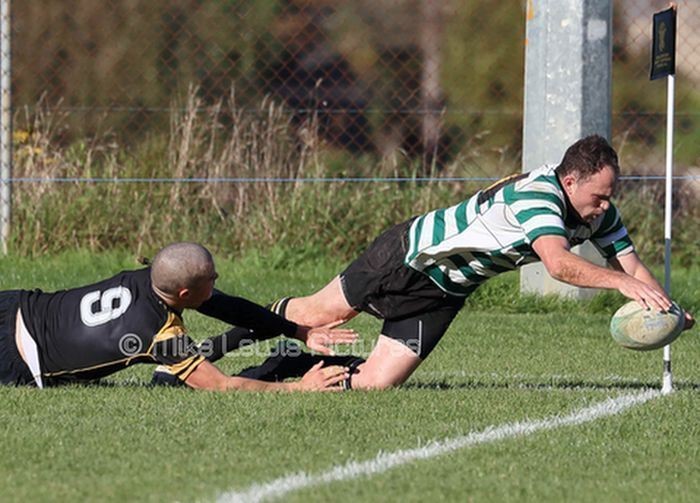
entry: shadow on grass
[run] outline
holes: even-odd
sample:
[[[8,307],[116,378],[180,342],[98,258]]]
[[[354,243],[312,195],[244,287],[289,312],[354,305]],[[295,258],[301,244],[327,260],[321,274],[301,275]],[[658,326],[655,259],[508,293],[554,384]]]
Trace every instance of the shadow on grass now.
[[[467,389],[496,389],[567,390],[628,390],[651,389],[660,387],[659,380],[650,380],[646,381],[636,380],[619,380],[611,381],[579,379],[575,380],[552,380],[539,382],[525,381],[493,381],[481,379],[468,379],[460,382],[441,380],[417,381],[411,381],[401,386],[404,389],[425,389],[444,390]],[[679,381],[674,384],[674,389],[700,391],[700,383],[685,381]]]
[[[450,380],[412,380],[400,387],[400,389],[410,390],[415,389],[450,390],[467,389],[512,389],[535,390],[631,390],[652,389],[660,387],[659,380],[638,380],[630,379],[602,380],[568,379],[544,380],[540,382],[511,380],[511,381],[468,378],[462,381]],[[189,391],[194,391],[190,387],[183,385],[155,385],[148,381],[134,380],[119,381],[98,381],[60,386],[57,388],[88,388],[151,389],[155,390],[168,389],[177,389]],[[673,388],[678,391],[690,390],[695,391],[700,391],[700,383],[688,381],[676,381]]]
[[[77,388],[92,389],[179,389],[191,390],[191,388],[185,385],[172,385],[168,386],[164,385],[157,385],[145,380],[128,379],[130,380],[116,381],[94,381],[75,383],[52,384],[49,388],[58,389],[73,389]]]

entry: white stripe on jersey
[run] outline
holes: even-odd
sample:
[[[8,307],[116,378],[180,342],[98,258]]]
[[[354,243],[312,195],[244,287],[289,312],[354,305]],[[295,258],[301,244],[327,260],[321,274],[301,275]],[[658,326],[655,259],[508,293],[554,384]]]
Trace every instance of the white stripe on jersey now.
[[[431,212],[423,217],[423,225],[421,234],[419,237],[418,245],[417,246],[418,250],[423,250],[428,248],[432,246],[433,238],[434,226],[435,212]],[[426,232],[429,228],[430,232]]]
[[[531,201],[523,200],[519,200],[514,202],[509,205],[514,214],[517,214],[525,210],[533,209]],[[547,209],[556,214],[563,216],[559,207],[554,203],[547,200],[542,200],[539,205],[541,207]]]
[[[539,228],[544,227],[558,227],[564,229],[564,223],[562,218],[556,215],[545,214],[543,215],[537,215],[531,218],[522,225],[522,227],[527,234]]]
[[[544,180],[539,180],[529,177],[527,178],[516,182],[516,191],[539,192],[552,194],[560,198],[562,193],[560,187],[554,185],[548,181]],[[554,176],[553,170],[551,173],[543,173],[548,176]]]
[[[451,207],[446,210],[444,215],[445,233],[445,237],[448,238],[457,234],[457,224],[456,217],[457,207]]]

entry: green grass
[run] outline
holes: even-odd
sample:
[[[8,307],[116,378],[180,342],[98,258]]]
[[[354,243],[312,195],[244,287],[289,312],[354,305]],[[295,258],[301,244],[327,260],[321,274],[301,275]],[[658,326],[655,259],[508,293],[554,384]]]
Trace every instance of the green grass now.
[[[313,394],[213,393],[146,387],[150,367],[135,368],[107,379],[106,385],[38,390],[1,388],[0,492],[3,501],[191,501],[210,501],[223,492],[298,472],[319,473],[346,461],[371,459],[379,453],[412,448],[497,425],[565,414],[607,398],[660,384],[661,352],[639,353],[616,347],[607,331],[608,316],[624,300],[609,292],[593,302],[579,303],[517,297],[517,276],[505,274],[477,293],[430,357],[403,387],[391,391]],[[678,391],[609,418],[460,450],[437,458],[411,463],[378,475],[293,492],[283,499],[293,501],[477,500],[482,501],[693,501],[700,488],[696,470],[699,453],[697,411],[700,406],[700,345],[697,328],[673,344],[673,362]],[[305,261],[295,265],[287,252],[273,251],[268,255],[218,261],[221,288],[263,303],[287,293],[305,293],[323,285],[342,265],[342,261]],[[75,286],[135,265],[128,253],[103,254],[71,253],[35,261],[16,258],[0,259],[0,288],[39,287],[50,289]],[[674,287],[687,307],[697,309],[699,270],[675,270]],[[223,325],[191,312],[185,318],[196,339],[218,331]],[[241,356],[230,355],[219,363],[229,373],[262,359],[250,351]],[[381,326],[371,317],[361,316],[351,323],[369,344]]]

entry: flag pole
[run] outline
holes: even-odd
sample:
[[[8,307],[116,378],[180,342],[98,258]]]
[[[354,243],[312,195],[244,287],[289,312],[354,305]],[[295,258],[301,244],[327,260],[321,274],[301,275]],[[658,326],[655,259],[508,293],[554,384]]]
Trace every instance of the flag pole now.
[[[672,74],[667,76],[667,124],[666,147],[666,167],[665,190],[665,219],[664,230],[665,250],[664,257],[665,261],[664,268],[664,287],[668,295],[671,296],[671,243],[672,221],[672,192],[673,170],[673,154],[675,91],[675,75]],[[673,390],[673,384],[671,364],[671,348],[669,344],[663,347],[663,363],[662,394],[670,394]]]
[[[676,35],[677,27],[677,6],[672,1],[668,9],[654,14],[653,19],[651,62],[650,81],[666,77],[667,83],[667,99],[666,152],[664,226],[664,288],[667,294],[671,296],[671,258],[673,163],[675,80]],[[665,345],[663,352],[663,371],[661,392],[666,395],[673,391],[670,345]]]

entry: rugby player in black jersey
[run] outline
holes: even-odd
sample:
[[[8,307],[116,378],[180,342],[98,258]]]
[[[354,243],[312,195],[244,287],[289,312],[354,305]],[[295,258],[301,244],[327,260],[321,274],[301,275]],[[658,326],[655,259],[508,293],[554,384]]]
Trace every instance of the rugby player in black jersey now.
[[[353,331],[328,327],[310,329],[288,321],[249,301],[213,290],[217,274],[212,256],[206,248],[194,243],[175,243],[164,248],[156,255],[151,266],[140,270],[121,272],[110,278],[87,286],[49,293],[38,290],[17,290],[0,292],[0,383],[12,385],[48,386],[66,383],[94,381],[135,364],[154,363],[165,366],[172,375],[192,388],[212,390],[317,390],[338,389],[337,384],[348,376],[346,368],[336,365],[324,368],[317,364],[296,383],[266,382],[239,376],[226,376],[212,364],[187,334],[182,318],[183,309],[194,309],[228,323],[244,327],[247,340],[260,340],[283,334],[303,341],[313,350],[330,353],[329,344],[352,342],[356,336]]]

